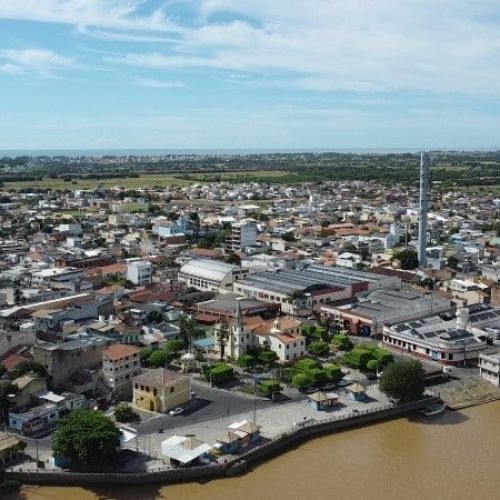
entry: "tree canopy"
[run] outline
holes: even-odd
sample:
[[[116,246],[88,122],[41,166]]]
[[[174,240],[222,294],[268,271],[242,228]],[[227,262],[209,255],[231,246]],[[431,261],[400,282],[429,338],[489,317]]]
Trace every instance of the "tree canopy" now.
[[[96,470],[109,469],[116,462],[120,440],[121,432],[109,418],[99,411],[86,410],[76,410],[59,421],[57,430],[54,436],[52,448],[54,455],[68,460],[73,468],[85,470]]]
[[[422,397],[424,390],[424,372],[420,362],[413,360],[401,360],[390,364],[385,368],[380,378],[380,390],[389,396],[402,402],[416,400]]]
[[[412,270],[417,268],[419,264],[417,251],[409,248],[400,251],[395,254],[395,258],[400,261],[401,269],[406,270]]]

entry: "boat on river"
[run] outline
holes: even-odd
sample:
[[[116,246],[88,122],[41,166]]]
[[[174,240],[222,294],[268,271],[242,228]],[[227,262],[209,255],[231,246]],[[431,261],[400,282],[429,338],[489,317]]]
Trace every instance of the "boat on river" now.
[[[446,409],[446,404],[433,404],[427,406],[421,410],[421,412],[424,416],[428,417],[437,415],[443,413]]]

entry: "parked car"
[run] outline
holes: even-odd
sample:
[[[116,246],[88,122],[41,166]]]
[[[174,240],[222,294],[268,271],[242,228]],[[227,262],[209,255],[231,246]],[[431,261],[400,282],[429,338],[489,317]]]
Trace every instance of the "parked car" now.
[[[177,408],[170,410],[169,413],[172,416],[176,416],[182,414],[184,410],[180,407],[177,407]]]
[[[337,389],[337,385],[335,383],[329,382],[331,383],[326,383],[321,386],[321,390],[333,390]]]
[[[353,381],[351,380],[341,380],[337,383],[338,387],[345,387],[353,383]]]
[[[192,398],[193,398],[197,397],[197,393],[193,390],[191,390],[190,394]]]

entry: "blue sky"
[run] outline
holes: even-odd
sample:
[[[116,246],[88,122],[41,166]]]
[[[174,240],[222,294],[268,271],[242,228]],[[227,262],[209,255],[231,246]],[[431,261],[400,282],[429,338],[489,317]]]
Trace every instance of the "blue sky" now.
[[[233,148],[338,148],[500,148],[500,12],[498,0],[61,0],[0,0],[0,149]]]

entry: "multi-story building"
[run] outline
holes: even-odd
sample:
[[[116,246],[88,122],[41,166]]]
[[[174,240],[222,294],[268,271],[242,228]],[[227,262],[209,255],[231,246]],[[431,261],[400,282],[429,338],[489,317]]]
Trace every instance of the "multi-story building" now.
[[[157,368],[145,372],[134,378],[133,383],[133,397],[132,402],[133,406],[140,410],[162,413],[164,413],[176,407],[183,405],[191,399],[191,380],[189,376],[183,375],[171,370],[161,368]]]
[[[480,373],[481,377],[491,383],[497,387],[500,387],[500,352],[493,352],[489,353],[481,353],[479,359],[479,365]]]
[[[226,241],[226,247],[228,250],[239,251],[246,249],[248,247],[256,245],[257,231],[256,223],[251,222],[244,222],[239,223],[233,223],[231,226],[231,232]]]
[[[100,368],[102,361],[102,351],[106,349],[113,341],[107,338],[92,336],[85,337],[60,343],[40,342],[33,347],[33,360],[43,365],[49,375],[54,388],[59,387],[73,375],[82,370]]]
[[[139,355],[140,349],[134,346],[119,344],[113,344],[102,352],[102,370],[104,383],[112,392],[117,399],[127,400],[131,399],[133,386],[132,379],[140,374],[140,362]]]
[[[133,283],[138,286],[145,286],[152,283],[152,276],[153,268],[151,263],[147,261],[133,261],[128,264],[127,271],[127,279]]]

